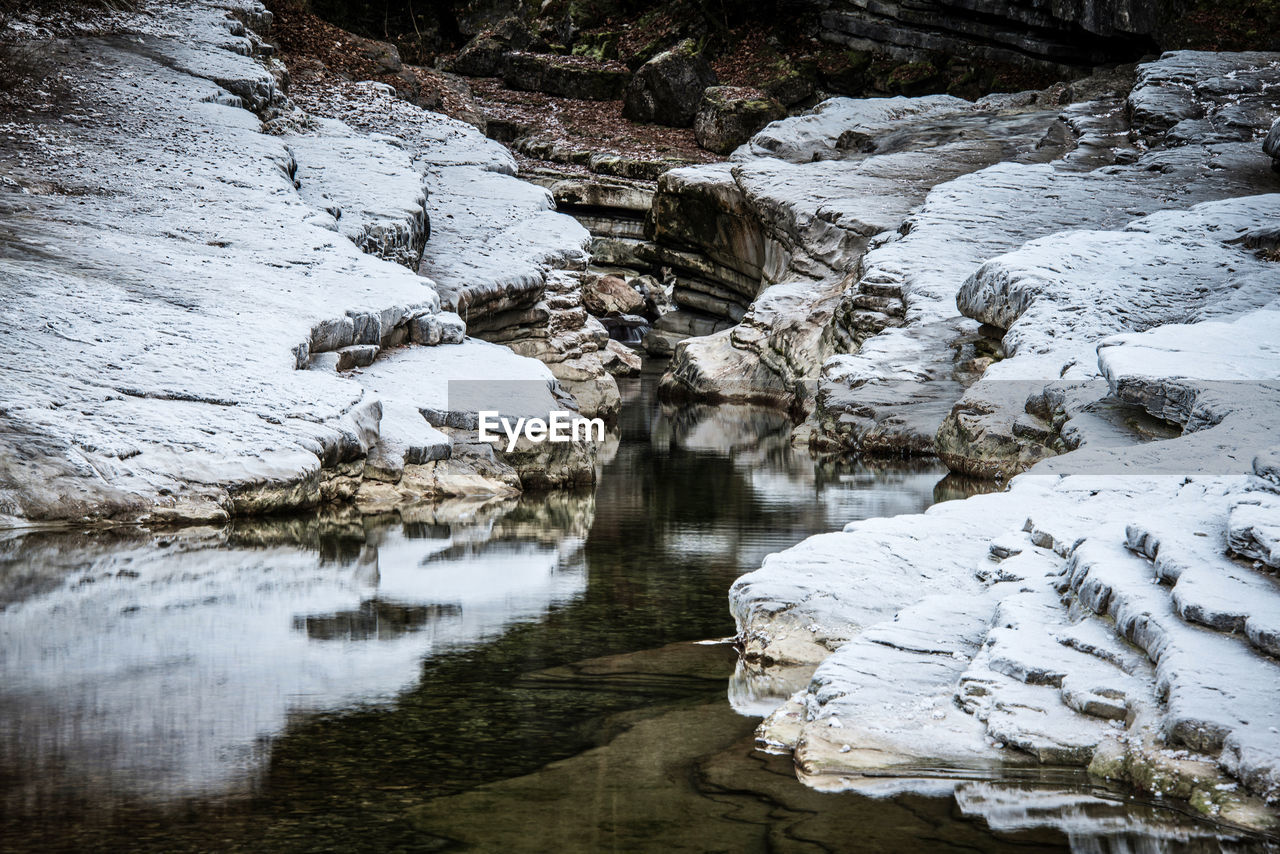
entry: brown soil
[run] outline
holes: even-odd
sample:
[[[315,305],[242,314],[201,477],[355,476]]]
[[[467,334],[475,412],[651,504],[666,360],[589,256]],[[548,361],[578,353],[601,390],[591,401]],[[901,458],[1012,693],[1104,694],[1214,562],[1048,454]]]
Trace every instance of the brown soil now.
[[[539,93],[515,91],[505,88],[500,80],[489,78],[468,78],[474,97],[487,117],[515,123],[519,136],[530,135],[542,140],[562,143],[575,149],[613,153],[644,160],[677,159],[700,163],[717,161],[721,158],[698,147],[691,129],[634,123],[622,117],[622,103],[618,101],[594,101],[559,98]]]
[[[634,123],[621,117],[621,101],[596,101],[559,98],[540,93],[510,90],[494,78],[462,78],[407,64],[401,72],[391,72],[361,53],[361,46],[368,42],[306,11],[294,0],[278,0],[270,5],[275,16],[272,35],[295,83],[302,85],[322,84],[327,80],[374,80],[391,85],[418,105],[482,126],[489,120],[508,122],[518,130],[517,136],[531,135],[546,141],[563,143],[577,150],[598,151],[646,160],[669,159],[700,163],[722,159],[696,146],[692,130]],[[523,166],[550,166],[517,154]],[[470,91],[458,84],[465,81]],[[554,166],[564,172],[563,163]]]

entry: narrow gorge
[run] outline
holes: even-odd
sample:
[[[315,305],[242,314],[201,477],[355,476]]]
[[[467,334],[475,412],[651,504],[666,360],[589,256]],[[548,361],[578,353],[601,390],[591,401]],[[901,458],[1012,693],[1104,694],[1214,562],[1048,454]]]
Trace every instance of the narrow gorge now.
[[[324,0],[68,0],[0,8],[0,374],[0,846],[6,850],[1277,851],[1280,841],[1280,49],[1269,2],[792,2],[706,4],[495,0],[383,7]],[[547,437],[557,413],[601,422],[604,436]],[[485,413],[545,428],[493,441]]]

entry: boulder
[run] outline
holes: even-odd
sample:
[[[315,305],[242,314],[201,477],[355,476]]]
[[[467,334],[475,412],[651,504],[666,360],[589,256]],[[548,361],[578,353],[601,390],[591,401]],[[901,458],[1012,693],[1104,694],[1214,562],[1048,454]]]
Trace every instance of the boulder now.
[[[814,95],[814,82],[812,78],[793,71],[766,83],[763,88],[766,94],[788,107],[797,104]]]
[[[375,64],[383,71],[393,73],[401,71],[403,66],[398,50],[394,45],[388,43],[351,35],[348,39],[348,43],[357,55]]]
[[[604,367],[615,376],[633,376],[640,373],[642,366],[642,358],[639,352],[611,338],[600,355]]]
[[[659,54],[644,64],[635,74],[625,90],[623,116],[634,121],[661,124],[676,127],[692,126],[704,89],[717,83],[715,74],[706,59],[699,53],[693,40],[687,39],[671,49]]]
[[[560,97],[590,100],[616,100],[621,96],[629,76],[625,66],[615,62],[602,63],[588,58],[516,52],[506,55],[501,74],[506,85],[512,89],[541,92]]]
[[[482,34],[473,39],[462,48],[452,62],[451,69],[454,73],[474,77],[495,77],[501,74],[506,48],[502,43],[487,35]]]
[[[1272,125],[1263,145],[1263,149],[1266,154],[1272,158],[1272,166],[1273,170],[1280,172],[1280,119],[1277,119]]]
[[[582,301],[588,311],[598,316],[604,316],[610,314],[634,314],[645,310],[645,299],[618,276],[602,276],[584,286]]]
[[[739,87],[713,86],[705,90],[694,121],[695,138],[702,148],[721,154],[728,154],[745,142],[769,123],[786,117],[786,110],[781,103],[759,90]]]

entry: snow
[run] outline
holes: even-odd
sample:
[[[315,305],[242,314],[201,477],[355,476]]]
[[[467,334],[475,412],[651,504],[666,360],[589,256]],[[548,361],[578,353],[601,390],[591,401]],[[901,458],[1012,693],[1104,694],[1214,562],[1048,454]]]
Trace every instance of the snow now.
[[[404,347],[414,319],[440,311],[434,282],[412,272],[426,225],[422,184],[431,188],[433,168],[489,173],[505,183],[487,185],[486,210],[525,212],[536,195],[536,220],[558,217],[544,232],[568,252],[580,252],[576,222],[549,212],[544,191],[516,181],[511,156],[473,129],[395,100],[375,86],[351,84],[358,97],[343,102],[357,126],[308,117],[281,100],[269,68],[250,55],[253,42],[226,2],[184,2],[165,8],[165,26],[143,36],[70,39],[55,46],[73,104],[6,124],[0,213],[6,221],[9,248],[1,262],[0,327],[7,352],[0,378],[0,517],[11,523],[85,517],[215,519],[232,512],[307,506],[330,494],[332,466],[357,463],[378,442],[381,402],[353,376],[306,368],[312,354],[356,344],[377,346],[411,373],[440,374],[444,348]],[[399,121],[394,138],[382,133],[373,117]],[[239,9],[253,21],[266,14],[254,3]],[[519,238],[524,220],[502,222]],[[242,104],[275,117],[264,124]],[[353,241],[399,265],[363,253]]]
[[[936,95],[916,98],[899,97],[875,99],[832,98],[822,102],[807,114],[773,122],[757,134],[733,155],[733,159],[770,158],[800,164],[832,159],[842,159],[860,151],[849,143],[852,137],[872,139],[909,119],[950,115],[972,111],[973,103],[952,96]]]

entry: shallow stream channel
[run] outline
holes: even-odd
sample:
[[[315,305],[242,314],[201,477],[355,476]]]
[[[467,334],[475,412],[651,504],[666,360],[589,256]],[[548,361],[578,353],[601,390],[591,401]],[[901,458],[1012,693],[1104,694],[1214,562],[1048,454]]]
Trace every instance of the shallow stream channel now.
[[[964,494],[937,464],[820,460],[790,446],[784,415],[741,407],[665,409],[653,396],[660,366],[650,364],[641,378],[622,380],[624,407],[616,443],[593,492],[532,495],[518,500],[449,502],[387,519],[336,512],[173,531],[35,532],[0,539],[0,851],[547,851],[564,852],[1219,851],[1265,850],[1258,840],[1231,838],[1172,809],[1111,796],[1067,771],[1033,780],[887,781],[875,795],[818,792],[797,781],[790,757],[757,752],[752,732],[763,714],[805,683],[755,676],[739,665],[725,593],[735,578],[758,567],[766,555],[856,519],[913,512]]]

